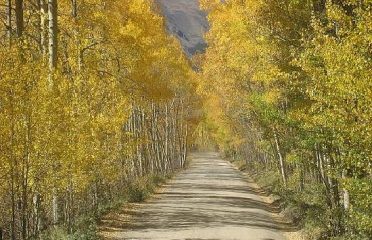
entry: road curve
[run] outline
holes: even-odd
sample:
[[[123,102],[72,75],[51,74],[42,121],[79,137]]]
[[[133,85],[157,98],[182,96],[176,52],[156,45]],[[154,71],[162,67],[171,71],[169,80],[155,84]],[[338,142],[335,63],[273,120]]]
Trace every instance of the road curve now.
[[[191,166],[176,177],[159,193],[155,195],[153,199],[143,204],[136,210],[125,210],[114,215],[109,215],[102,220],[100,233],[104,239],[171,240],[285,240],[281,232],[288,228],[288,224],[281,222],[279,218],[275,216],[279,209],[265,201],[264,193],[255,188],[253,183],[247,181],[243,174],[237,170],[229,163],[219,157],[217,153],[197,153],[192,156]],[[128,222],[128,214],[132,216]]]

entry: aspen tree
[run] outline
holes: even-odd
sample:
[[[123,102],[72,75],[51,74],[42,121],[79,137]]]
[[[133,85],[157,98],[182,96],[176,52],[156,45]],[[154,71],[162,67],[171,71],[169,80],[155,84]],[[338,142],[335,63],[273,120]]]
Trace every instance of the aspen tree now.
[[[47,7],[48,5],[48,41],[49,45],[48,49],[49,57],[49,68],[51,72],[55,71],[55,70],[57,66],[57,59],[58,39],[58,30],[57,9],[57,0],[48,0]]]
[[[12,0],[7,0],[6,4],[6,13],[7,33],[7,37],[9,42],[9,46],[11,46],[12,40],[12,27]]]
[[[16,34],[19,39],[23,34],[24,28],[24,15],[23,0],[15,0],[15,18]]]
[[[102,206],[127,194],[128,186],[146,180],[150,181],[151,176],[168,174],[178,167],[178,161],[184,162],[187,146],[184,126],[188,125],[189,132],[197,123],[187,120],[187,114],[180,115],[180,104],[171,105],[181,99],[184,106],[199,107],[191,96],[195,92],[196,84],[191,84],[192,69],[177,41],[166,33],[163,18],[153,11],[152,2],[146,0],[114,1],[58,1],[58,12],[56,0],[24,1],[16,10],[23,10],[23,27],[17,26],[15,10],[8,11],[8,19],[4,14],[4,22],[8,22],[5,30],[22,32],[22,41],[10,44],[8,35],[1,39],[0,52],[0,197],[5,206],[0,205],[0,225],[4,230],[4,238],[17,239],[37,238],[49,231],[66,228],[66,234],[72,234],[77,229],[76,220],[89,213],[97,213]],[[4,6],[14,5],[4,10],[15,9],[15,1],[4,1]]]
[[[370,121],[371,113],[362,107],[370,104],[371,94],[365,89],[369,89],[370,61],[366,52],[368,48],[367,40],[370,17],[370,4],[363,1],[256,1],[227,1],[223,3],[208,0],[200,2],[208,10],[211,28],[206,37],[209,46],[201,64],[201,94],[208,99],[205,104],[207,124],[212,131],[211,135],[226,154],[236,158],[235,152],[239,152],[248,164],[259,171],[276,171],[281,179],[283,191],[294,191],[304,198],[308,197],[306,187],[328,204],[318,205],[320,211],[328,211],[324,223],[318,222],[321,229],[330,237],[344,234],[362,238],[370,234],[368,229],[371,216],[370,211],[363,211],[372,199],[369,192],[370,160],[370,136],[362,133],[370,130],[369,125],[364,124]],[[314,185],[323,191],[316,192]]]
[[[48,7],[46,0],[39,0],[39,4],[40,8],[39,12],[40,18],[40,46],[42,55],[45,56],[47,55],[47,41],[48,43],[47,36],[47,30],[46,32],[48,19],[47,17]]]

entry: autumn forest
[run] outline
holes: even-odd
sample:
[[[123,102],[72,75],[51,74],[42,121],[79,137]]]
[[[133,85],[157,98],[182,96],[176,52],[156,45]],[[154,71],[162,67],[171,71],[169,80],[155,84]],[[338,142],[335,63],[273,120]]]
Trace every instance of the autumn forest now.
[[[192,162],[191,151],[217,151],[223,157],[251,175],[254,180],[281,199],[283,209],[287,209],[291,218],[303,231],[304,239],[368,239],[372,234],[372,94],[371,63],[372,21],[371,0],[200,0],[200,6],[207,14],[210,29],[204,36],[208,47],[190,57],[185,53],[179,41],[167,30],[162,10],[154,0],[0,0],[0,239],[97,239],[97,224],[103,214],[129,202],[141,202],[150,196],[157,188]]]

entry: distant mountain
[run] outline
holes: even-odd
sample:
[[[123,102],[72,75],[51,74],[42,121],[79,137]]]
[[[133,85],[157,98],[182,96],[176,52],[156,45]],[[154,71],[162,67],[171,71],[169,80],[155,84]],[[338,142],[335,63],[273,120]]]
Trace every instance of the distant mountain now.
[[[191,56],[198,52],[204,52],[206,47],[206,43],[203,38],[204,33],[209,29],[209,25],[206,17],[206,13],[200,10],[199,4],[199,0],[157,0],[161,7],[162,11],[166,18],[168,30],[177,37],[180,41],[187,55]]]

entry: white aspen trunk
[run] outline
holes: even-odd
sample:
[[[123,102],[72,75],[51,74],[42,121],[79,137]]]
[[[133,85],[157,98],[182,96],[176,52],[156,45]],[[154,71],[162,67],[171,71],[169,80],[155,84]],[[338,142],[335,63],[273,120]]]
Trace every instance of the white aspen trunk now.
[[[350,206],[350,199],[349,192],[344,186],[343,191],[343,203],[344,209],[345,211],[349,210]],[[346,170],[343,170],[342,174],[342,178],[345,179],[346,179]]]
[[[324,150],[322,154],[323,163],[325,163],[328,170],[329,169],[330,169],[329,159],[325,153]],[[330,177],[324,173],[326,178],[328,182],[329,188],[331,190],[333,186],[333,182],[331,177]]]
[[[162,138],[161,131],[160,133],[158,128],[156,133],[158,141],[157,145],[159,150],[160,155],[160,159],[161,159],[164,171],[166,174],[168,171],[168,167],[167,162],[165,156],[165,148],[164,139]]]
[[[188,138],[188,125],[186,122],[185,127],[185,132],[184,141],[183,154],[182,159],[183,157],[182,163],[182,167],[186,166],[185,165],[186,160],[187,156],[187,152]]]
[[[173,129],[172,142],[172,157],[174,161],[177,161],[177,115],[175,114],[173,122],[173,127],[172,125]],[[179,162],[176,164],[179,165]],[[180,167],[182,166],[177,166]]]
[[[77,0],[71,0],[71,16],[74,18],[78,17],[77,16]]]
[[[31,119],[31,115],[27,114],[27,116],[25,116],[25,124],[27,129],[26,132],[25,145],[25,149],[22,166],[22,190],[21,188],[22,194],[21,192],[22,198],[21,219],[22,233],[22,238],[27,240],[28,236],[28,212],[27,214],[28,206],[28,183],[30,163],[31,151],[31,126],[32,124]],[[28,104],[27,105],[29,104],[30,99],[27,99]]]
[[[184,126],[183,123],[184,109],[183,102],[182,99],[180,103],[181,107],[180,120],[180,125],[178,133],[179,137],[179,156],[180,166],[182,167],[184,166],[183,159],[183,130]]]
[[[151,135],[151,126],[147,120],[148,116],[144,111],[143,123],[144,121],[144,131],[146,144],[144,153],[146,154],[146,158],[147,170],[152,173],[154,173],[154,167],[153,156],[153,151]],[[150,117],[150,114],[149,115]]]
[[[155,104],[154,106],[154,130],[153,128],[154,140],[155,140],[154,142],[155,150],[158,162],[158,166],[161,172],[163,172],[166,170],[163,168],[162,159],[160,145],[160,140],[158,136],[158,114],[157,109]]]
[[[176,118],[177,118],[174,107],[173,105],[173,109],[171,117],[171,123],[170,130],[171,128],[170,142],[171,148],[170,146],[171,154],[170,152],[172,162],[174,167],[175,168],[179,168],[179,161],[177,161],[176,154],[176,144],[175,146],[176,140],[175,136],[176,134]]]
[[[135,161],[134,157],[130,156],[131,169],[130,174],[130,175],[135,177],[136,176]],[[133,112],[129,118],[129,122],[128,126],[129,128],[129,132],[133,134],[131,135],[134,136],[133,118]],[[131,150],[134,150],[134,148],[131,148]],[[133,106],[132,107],[133,109]]]
[[[300,175],[299,184],[299,188],[301,192],[304,190],[305,186],[305,181],[304,183],[305,179],[304,181],[305,177],[305,170],[303,165],[301,164],[297,164],[298,169],[299,167]]]
[[[157,159],[156,151],[155,146],[155,138],[154,134],[155,130],[154,131],[155,110],[154,103],[151,103],[151,112],[152,110],[151,117],[151,122],[150,120],[151,127],[150,132],[151,142],[151,146],[153,155],[154,156],[150,157],[152,171],[155,172],[155,170],[158,170]]]
[[[324,160],[322,156],[321,150],[320,147],[317,151],[317,156],[319,164],[320,176],[321,174],[322,181],[324,185],[326,188],[327,192],[329,192],[330,188],[329,183],[326,176],[324,166]]]
[[[268,169],[269,165],[268,167],[269,164],[268,157],[267,155],[268,155],[266,151],[263,153],[263,156],[265,164],[265,169]]]
[[[157,171],[160,169],[158,163],[158,159],[156,145],[155,126],[155,114],[156,116],[155,109],[155,105],[152,101],[151,106],[152,113],[151,118],[151,143],[154,156],[153,157],[151,160],[154,166],[154,167]]]
[[[314,170],[314,174],[313,172],[314,178],[318,179],[319,182],[322,182],[320,171],[320,163],[318,151],[317,144],[314,144],[314,159],[316,168]]]
[[[329,196],[331,201],[332,207],[333,208],[337,207],[337,206],[339,203],[339,198],[338,193],[336,190],[337,186],[337,182],[330,176],[325,173],[324,172],[326,180],[327,181],[325,181],[328,186],[329,192]],[[326,164],[327,169],[332,169],[331,158],[326,153],[326,148],[324,149],[322,149],[322,156],[321,158],[323,162],[323,164]]]
[[[52,191],[52,211],[53,223],[54,225],[58,224],[59,217],[58,210],[58,202],[57,191],[55,187],[54,187]]]
[[[10,223],[11,230],[11,239],[14,240],[17,238],[16,233],[16,192],[15,194],[16,188],[16,160],[14,152],[15,142],[15,128],[14,105],[14,96],[13,89],[12,91],[11,89],[9,99],[10,97],[10,115],[11,119],[10,134],[10,157],[11,163],[10,167],[11,175],[11,225]]]
[[[47,45],[48,41],[47,36],[47,29],[48,17],[47,19],[48,6],[46,2],[46,0],[41,0],[39,1],[40,11],[40,35],[40,49],[45,61],[45,56],[47,56]]]
[[[58,24],[57,17],[57,0],[48,0],[48,19],[49,47],[49,71],[50,69],[49,78],[49,86],[52,87],[53,85],[53,73],[55,69],[57,66],[57,33],[58,29],[57,22]],[[57,189],[54,187],[52,195],[52,206],[53,224],[57,224],[59,219],[58,212],[58,204]]]
[[[7,24],[7,37],[9,42],[9,46],[11,46],[12,42],[12,0],[7,0],[6,14],[7,18],[6,20]]]
[[[71,175],[69,182],[68,191],[67,208],[67,227],[68,233],[72,233],[73,229],[73,221],[74,213],[73,215],[74,201],[74,189],[72,180],[72,176]]]
[[[51,72],[53,72],[57,66],[57,62],[58,36],[58,30],[57,9],[57,0],[48,0],[48,22],[49,42],[49,67]]]
[[[179,153],[177,157],[179,158],[181,168],[183,165],[183,161],[182,157],[183,149],[183,121],[181,118],[180,124],[178,136],[178,143],[179,141],[178,145],[179,151],[178,151]]]
[[[135,116],[134,119],[135,124],[136,138],[137,139],[136,144],[136,148],[138,164],[138,170],[139,176],[143,176],[143,168],[142,159],[142,155],[140,147],[141,143],[140,135],[141,129],[140,117],[138,113],[139,109],[135,109],[138,111],[135,111],[134,116]]]
[[[34,234],[36,235],[40,232],[41,228],[41,223],[40,208],[41,202],[40,195],[39,193],[35,193],[33,197],[34,213]]]
[[[149,161],[149,152],[150,150],[148,142],[147,126],[146,121],[146,116],[145,111],[143,108],[141,111],[141,126],[143,142],[142,141],[141,149],[143,160],[143,165],[144,169],[143,170],[146,175],[149,171],[150,166]]]
[[[93,191],[93,201],[94,211],[97,211],[99,203],[98,188],[98,180],[96,179],[94,184]]]
[[[275,144],[279,160],[280,167],[281,171],[282,178],[284,186],[287,187],[287,180],[285,167],[283,155],[282,156],[281,149],[279,143],[278,137],[276,131],[274,131],[274,136]]]
[[[165,141],[164,145],[165,144],[164,148],[165,152],[164,156],[165,160],[165,162],[167,165],[168,167],[169,163],[169,112],[168,105],[166,102],[165,107]]]
[[[136,155],[131,157],[132,161],[132,166],[133,170],[132,171],[134,175],[134,176],[138,177],[138,170],[136,165],[137,147],[136,149],[137,143],[136,132],[135,119],[135,115],[134,117],[135,112],[134,108],[135,108],[134,104],[132,104],[132,110],[131,119],[131,130],[132,136],[133,136],[135,141],[134,142],[135,146],[133,146],[133,152],[134,150]]]

